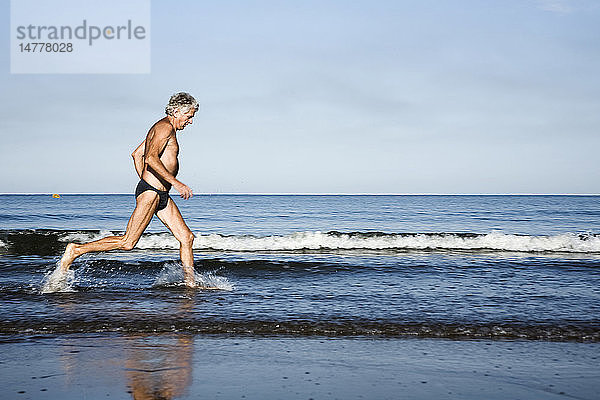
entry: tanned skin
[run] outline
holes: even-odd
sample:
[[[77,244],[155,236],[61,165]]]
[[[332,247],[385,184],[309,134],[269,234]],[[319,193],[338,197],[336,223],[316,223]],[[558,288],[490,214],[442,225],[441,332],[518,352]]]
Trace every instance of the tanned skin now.
[[[175,202],[169,199],[167,206],[160,211],[156,211],[159,203],[159,195],[155,191],[147,190],[139,195],[136,200],[136,206],[128,222],[125,234],[121,236],[109,236],[93,242],[83,244],[69,243],[60,261],[60,267],[63,272],[67,271],[74,260],[81,255],[92,252],[99,252],[113,250],[130,250],[134,248],[146,228],[155,214],[172,233],[180,243],[180,255],[184,273],[185,284],[190,287],[195,287],[196,283],[194,276],[192,248],[194,235],[186,224]],[[174,187],[183,199],[190,199],[193,195],[192,190],[186,185],[176,179],[179,168],[178,158],[179,148],[176,133],[191,124],[196,111],[192,109],[187,112],[182,112],[179,108],[172,115],[168,115],[154,124],[149,131],[145,139],[132,153],[134,164],[137,174],[149,184],[159,190],[169,190]]]

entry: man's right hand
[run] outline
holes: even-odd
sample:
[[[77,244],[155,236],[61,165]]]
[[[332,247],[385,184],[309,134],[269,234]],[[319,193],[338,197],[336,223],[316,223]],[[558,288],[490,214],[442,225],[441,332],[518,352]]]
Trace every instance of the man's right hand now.
[[[180,182],[178,182],[172,185],[180,194],[180,198],[181,197],[184,199],[188,199],[192,197],[193,196],[192,189],[190,188],[186,185]]]

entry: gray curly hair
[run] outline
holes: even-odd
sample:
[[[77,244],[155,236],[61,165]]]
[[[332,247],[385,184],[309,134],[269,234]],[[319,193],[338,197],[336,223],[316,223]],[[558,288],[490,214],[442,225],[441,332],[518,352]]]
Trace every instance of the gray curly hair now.
[[[180,92],[171,96],[169,101],[165,109],[166,115],[173,116],[176,110],[179,109],[185,113],[189,112],[191,109],[198,110],[199,105],[196,99],[188,93],[184,92]]]

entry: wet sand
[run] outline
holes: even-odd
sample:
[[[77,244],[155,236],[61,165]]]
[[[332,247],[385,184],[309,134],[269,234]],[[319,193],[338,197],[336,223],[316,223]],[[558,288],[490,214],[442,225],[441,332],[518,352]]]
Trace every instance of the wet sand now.
[[[178,335],[134,336],[111,334],[83,334],[52,337],[0,337],[2,398],[11,399],[128,399],[185,399],[189,398],[224,399],[550,399],[568,398],[600,399],[600,343],[547,342],[537,341],[457,341],[433,339],[265,338]]]

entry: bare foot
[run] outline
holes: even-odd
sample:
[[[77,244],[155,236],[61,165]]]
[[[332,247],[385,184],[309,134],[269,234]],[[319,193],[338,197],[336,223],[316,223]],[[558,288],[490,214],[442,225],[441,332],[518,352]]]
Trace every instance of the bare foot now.
[[[184,284],[189,288],[199,289],[204,290],[219,290],[219,288],[218,287],[208,286],[201,286],[203,285],[197,283],[195,279],[195,275],[193,267],[184,267]]]
[[[186,286],[192,288],[196,288],[197,286],[196,285],[194,271],[193,267],[187,267],[183,266],[184,272],[184,282]]]
[[[75,251],[76,245],[73,243],[69,243],[66,248],[64,253],[60,261],[60,267],[61,271],[66,272],[70,266],[71,264],[77,256]]]

